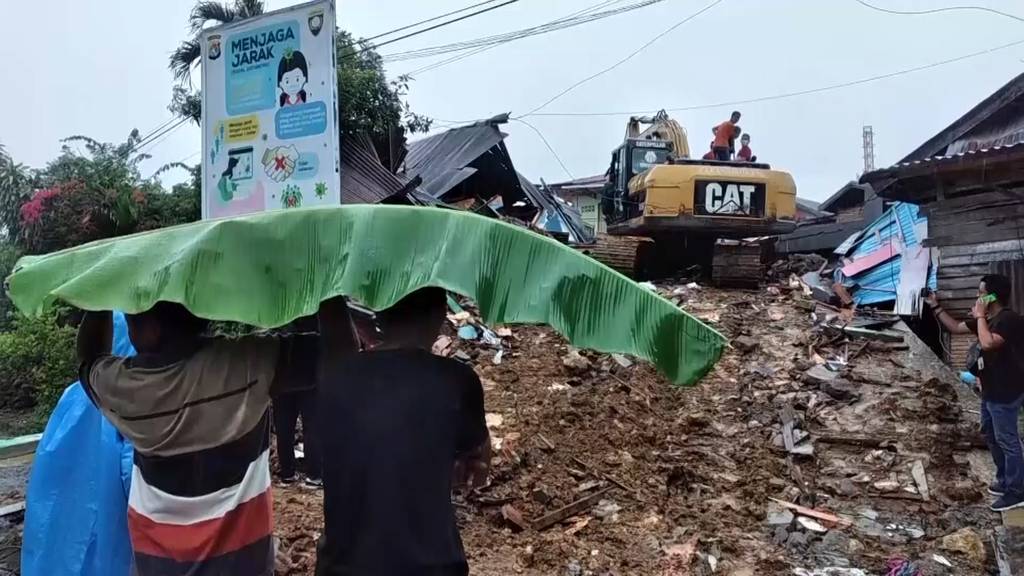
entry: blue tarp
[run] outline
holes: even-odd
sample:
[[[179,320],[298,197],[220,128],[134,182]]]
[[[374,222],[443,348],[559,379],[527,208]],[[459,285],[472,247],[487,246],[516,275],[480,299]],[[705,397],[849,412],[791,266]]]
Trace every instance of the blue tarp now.
[[[130,573],[132,557],[127,527],[127,505],[132,466],[133,448],[89,401],[80,383],[76,382],[66,389],[50,417],[37,449],[28,486],[22,550],[21,568],[23,576],[126,576]],[[115,355],[132,356],[135,352],[129,340],[124,315],[115,312],[113,350]]]
[[[853,260],[869,255],[895,239],[905,247],[919,246],[922,240],[917,236],[916,226],[925,225],[927,219],[919,213],[919,206],[898,201],[860,233],[845,252],[845,256]],[[897,254],[893,258],[846,278],[837,267],[834,279],[848,288],[856,288],[851,295],[858,305],[867,305],[895,301],[900,281],[902,256]],[[928,287],[934,290],[937,282],[934,267],[930,267],[927,282]]]

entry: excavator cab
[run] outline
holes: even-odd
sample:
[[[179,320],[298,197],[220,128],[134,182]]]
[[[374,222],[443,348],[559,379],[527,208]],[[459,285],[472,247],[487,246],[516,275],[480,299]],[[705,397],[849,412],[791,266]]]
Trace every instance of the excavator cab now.
[[[673,143],[667,140],[627,138],[622,145],[613,151],[603,197],[603,212],[610,222],[618,222],[640,215],[640,204],[629,198],[629,183],[635,175],[642,174],[655,165],[667,164],[674,151]]]

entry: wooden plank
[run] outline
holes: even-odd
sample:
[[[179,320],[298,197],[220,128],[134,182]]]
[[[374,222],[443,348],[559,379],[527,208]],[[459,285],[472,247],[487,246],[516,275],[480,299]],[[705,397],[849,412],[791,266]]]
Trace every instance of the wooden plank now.
[[[610,486],[556,510],[532,521],[531,524],[535,530],[540,531],[561,522],[570,517],[578,514],[588,509],[594,505],[607,493],[614,488]]]
[[[940,301],[951,300],[967,300],[972,298],[977,299],[977,285],[968,288],[946,289],[940,285],[936,291],[936,293]]]
[[[956,278],[971,278],[978,279],[982,276],[989,273],[990,269],[988,264],[974,264],[972,265],[963,265],[959,266],[945,265],[940,265],[937,271],[937,276],[940,282],[945,278],[955,279]]]
[[[33,454],[35,452],[42,434],[30,435],[6,439],[0,439],[0,459],[14,458],[29,454]]]
[[[960,245],[946,247],[942,248],[941,254],[943,258],[950,257],[965,256],[983,254],[990,254],[1010,252],[1011,253],[1024,254],[1024,242],[1015,239],[996,242],[964,243]],[[1022,237],[1024,237],[1024,229],[1022,229]]]
[[[946,246],[957,246],[965,244],[990,243],[1005,241],[1018,241],[1024,239],[1024,223],[1018,220],[994,225],[987,223],[977,223],[947,228],[948,235],[927,238],[922,242],[925,247]]]
[[[940,257],[939,266],[955,266],[985,264],[998,261],[1012,261],[1024,258],[1024,253],[1020,250],[1013,250],[1001,252],[944,256]],[[943,252],[950,248],[942,248]]]
[[[1024,216],[1024,205],[1019,201],[1003,201],[983,206],[959,209],[946,212],[928,214],[929,230],[942,231],[945,226],[954,225],[962,223],[971,223],[989,221],[997,222]]]
[[[23,513],[25,511],[26,507],[25,501],[18,502],[0,507],[0,518],[3,518]]]
[[[900,332],[890,331],[881,331],[849,326],[843,329],[843,333],[852,338],[864,338],[884,342],[904,342],[903,336]]]
[[[800,515],[820,520],[841,526],[849,526],[853,523],[851,521],[829,513],[797,505],[786,501],[773,498],[769,498],[769,500],[793,511]]]
[[[988,268],[986,265],[984,273],[967,276],[957,277],[938,277],[938,290],[952,290],[970,288],[977,290],[981,277],[988,273]]]

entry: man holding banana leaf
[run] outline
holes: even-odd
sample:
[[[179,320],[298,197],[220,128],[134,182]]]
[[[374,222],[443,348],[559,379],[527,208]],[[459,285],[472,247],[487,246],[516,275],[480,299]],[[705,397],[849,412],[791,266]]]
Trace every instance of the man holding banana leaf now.
[[[77,348],[81,364],[80,379],[90,399],[135,447],[128,511],[128,529],[134,555],[136,573],[142,576],[212,575],[271,576],[274,568],[272,505],[269,460],[271,386],[281,384],[278,374],[286,373],[292,345],[316,345],[307,340],[252,337],[229,339],[203,337],[207,323],[176,303],[159,302],[146,312],[126,316],[130,337],[139,354],[130,358],[110,355],[111,312],[87,312],[80,327]]]
[[[378,315],[383,333],[383,343],[372,351],[357,353],[346,304],[338,297],[321,305],[321,332],[323,345],[338,347],[322,356],[322,375],[319,389],[320,409],[331,416],[322,420],[325,531],[318,548],[317,576],[466,576],[468,569],[451,502],[453,485],[479,486],[486,480],[490,457],[490,438],[485,424],[482,385],[472,368],[451,359],[435,356],[430,350],[446,314],[446,292],[436,288],[419,289]]]

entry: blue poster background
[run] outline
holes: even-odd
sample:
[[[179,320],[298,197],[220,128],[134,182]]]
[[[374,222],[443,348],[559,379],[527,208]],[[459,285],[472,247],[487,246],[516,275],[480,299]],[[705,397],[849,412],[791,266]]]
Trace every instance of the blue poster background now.
[[[300,30],[298,21],[291,20],[229,36],[224,50],[226,111],[230,117],[276,107],[277,87],[277,70],[279,62],[287,50],[300,50]]]

